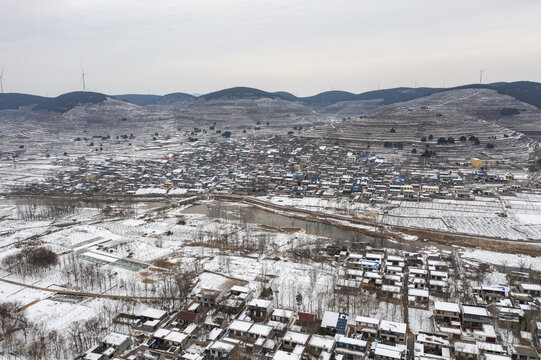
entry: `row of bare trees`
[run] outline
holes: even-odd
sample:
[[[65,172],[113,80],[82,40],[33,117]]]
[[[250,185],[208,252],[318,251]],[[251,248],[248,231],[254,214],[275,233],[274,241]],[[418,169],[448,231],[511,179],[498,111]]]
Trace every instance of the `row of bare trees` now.
[[[68,286],[78,289],[84,289],[90,292],[98,290],[100,293],[106,291],[111,290],[118,294],[128,296],[141,296],[164,299],[159,301],[159,305],[169,308],[180,305],[178,299],[186,297],[191,289],[196,275],[193,271],[189,270],[176,269],[168,273],[163,274],[160,279],[150,282],[141,282],[134,277],[132,278],[121,277],[114,270],[95,263],[89,263],[85,261],[81,261],[76,255],[71,254],[63,258],[61,266],[61,272]]]
[[[21,220],[30,221],[52,220],[56,220],[62,217],[75,213],[77,207],[75,203],[66,199],[59,199],[55,200],[51,200],[46,203],[41,203],[37,200],[31,201],[27,204],[17,206],[17,218]]]
[[[82,353],[98,342],[101,337],[111,331],[110,326],[114,317],[121,312],[133,312],[133,303],[118,301],[105,301],[96,310],[95,316],[85,320],[75,321],[63,331],[47,329],[43,322],[31,321],[27,318],[24,311],[20,309],[20,304],[13,302],[0,303],[0,355],[6,359],[16,359],[25,358],[34,360],[43,359],[64,359],[73,358]]]

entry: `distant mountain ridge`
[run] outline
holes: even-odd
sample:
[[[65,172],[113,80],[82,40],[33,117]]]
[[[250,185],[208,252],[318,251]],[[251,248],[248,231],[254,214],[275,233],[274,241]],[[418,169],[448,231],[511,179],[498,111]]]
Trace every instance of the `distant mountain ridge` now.
[[[186,104],[193,101],[234,100],[248,100],[271,99],[297,102],[317,110],[331,105],[349,101],[380,100],[382,106],[412,100],[430,95],[439,92],[470,88],[491,89],[537,107],[541,109],[541,83],[526,81],[509,82],[502,82],[487,84],[472,84],[449,88],[431,88],[427,87],[415,88],[403,87],[370,91],[357,94],[345,91],[333,90],[306,97],[298,97],[286,91],[270,92],[248,87],[235,87],[212,92],[198,97],[185,93],[173,93],[161,96],[150,94],[133,94],[115,95],[111,97],[126,101],[139,106]],[[68,111],[79,104],[90,103],[99,103],[105,100],[108,95],[92,92],[77,91],[61,95],[55,98],[50,98],[26,94],[11,93],[7,94],[0,94],[0,110],[17,109],[22,106],[36,105],[33,109],[58,112],[62,113]]]
[[[16,93],[6,93],[4,94],[0,94],[0,110],[17,109],[22,106],[27,106],[36,104],[40,103],[48,98],[40,96],[26,94]]]
[[[484,84],[474,84],[461,86],[453,88],[454,89],[480,88],[496,90],[498,93],[511,96],[521,101],[537,107],[537,108],[541,109],[541,83],[526,81],[518,81],[509,83],[501,82],[483,85]]]
[[[488,84],[472,84],[449,88],[433,88],[427,87],[413,88],[403,87],[379,90],[375,90],[356,94],[344,91],[331,91],[323,92],[313,96],[305,97],[297,97],[290,93],[283,91],[273,93],[293,101],[297,101],[305,104],[309,106],[317,106],[322,107],[345,101],[372,100],[381,99],[383,105],[387,105],[399,102],[408,101],[431,95],[438,92],[469,88],[476,88],[491,89],[503,94],[511,96],[519,100],[535,106],[541,109],[541,83],[526,81],[518,81],[509,83],[503,82]]]
[[[150,103],[148,104],[151,105],[167,105],[179,103],[185,103],[190,101],[196,99],[196,97],[190,94],[178,92],[175,93],[167,94],[163,96],[159,97]]]
[[[324,92],[308,97],[297,97],[290,93],[283,91],[273,93],[292,101],[296,101],[312,107],[317,107],[321,108],[341,102],[346,101],[375,100],[377,99],[382,100],[383,105],[412,100],[421,97],[426,96],[445,89],[439,88],[413,88],[402,87],[396,88],[370,91],[357,94],[345,91],[334,90]]]
[[[289,100],[289,99],[276,93],[272,93],[257,89],[248,87],[233,87],[206,94],[199,97],[199,99],[208,100],[235,100],[240,99],[255,100],[264,98],[275,99]]]
[[[136,105],[143,106],[147,105],[161,98],[161,96],[159,95],[147,94],[123,94],[119,95],[113,95],[114,98],[125,101],[129,102]]]
[[[92,103],[96,104],[104,101],[108,98],[105,94],[93,92],[78,91],[64,94],[54,98],[47,98],[36,105],[33,110],[43,110],[55,112],[64,113],[74,108],[79,104]]]

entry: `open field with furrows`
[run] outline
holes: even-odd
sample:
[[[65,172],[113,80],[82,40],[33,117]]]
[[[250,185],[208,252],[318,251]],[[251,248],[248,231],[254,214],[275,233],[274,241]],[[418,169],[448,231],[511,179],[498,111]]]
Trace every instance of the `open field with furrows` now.
[[[384,215],[379,215],[379,220],[385,224],[419,228],[431,229],[453,233],[469,234],[473,236],[484,236],[504,239],[537,241],[541,240],[541,221],[534,214],[541,210],[541,196],[537,194],[521,194],[519,198],[511,197],[493,198],[493,201],[484,201],[480,202],[453,200],[435,200],[431,202],[404,202],[392,201],[397,206]],[[505,217],[500,216],[505,213]]]
[[[260,198],[283,206],[292,206],[325,213],[343,214],[375,224],[396,227],[424,230],[432,230],[444,233],[468,235],[474,237],[484,237],[504,240],[541,241],[541,219],[537,216],[541,211],[541,194],[533,193],[520,193],[515,196],[489,197],[477,197],[473,200],[449,199],[436,199],[425,202],[403,201],[393,200],[388,204],[383,205],[351,202],[346,199],[288,198],[279,196]]]

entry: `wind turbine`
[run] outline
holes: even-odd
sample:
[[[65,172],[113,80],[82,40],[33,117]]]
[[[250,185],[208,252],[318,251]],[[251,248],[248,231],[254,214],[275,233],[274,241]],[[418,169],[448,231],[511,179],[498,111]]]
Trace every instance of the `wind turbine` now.
[[[2,68],[2,70],[0,74],[0,93],[4,93],[3,86],[3,76],[4,68]]]
[[[485,70],[481,69],[480,70],[480,79],[479,83],[482,84],[483,71]]]
[[[84,73],[84,69],[81,63],[81,71],[82,69],[81,78],[83,87],[83,91],[86,92],[85,76],[86,74]]]

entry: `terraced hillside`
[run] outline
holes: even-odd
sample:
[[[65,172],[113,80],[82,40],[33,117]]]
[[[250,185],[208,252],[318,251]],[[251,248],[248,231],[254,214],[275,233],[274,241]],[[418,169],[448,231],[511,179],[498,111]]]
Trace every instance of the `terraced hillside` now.
[[[383,99],[376,99],[372,100],[362,100],[342,101],[325,107],[319,110],[319,113],[327,115],[331,115],[339,118],[350,117],[357,117],[361,115],[366,115],[371,113],[383,106]]]
[[[216,123],[217,127],[222,128],[242,128],[248,126],[257,126],[258,121],[262,129],[266,126],[267,120],[272,128],[291,128],[294,126],[306,126],[321,125],[325,123],[325,117],[320,116],[318,113],[299,103],[293,102],[288,100],[267,98],[251,99],[199,99],[190,103],[184,108],[173,111],[177,117],[187,121],[191,121],[195,124],[211,124]]]
[[[458,98],[454,101],[446,104],[450,112],[453,109],[488,121],[495,124],[503,126],[507,128],[521,132],[530,137],[541,140],[541,110],[535,106],[522,102],[511,96],[497,93],[495,90],[481,89],[475,90],[473,95],[466,98],[462,97]]]
[[[488,121],[479,115],[481,109],[501,109],[521,105],[533,114],[534,110],[528,105],[492,90],[480,89],[465,89],[437,93],[430,96],[406,102],[385,106],[371,116],[358,116],[340,122],[317,128],[309,132],[308,137],[314,137],[332,139],[337,142],[346,142],[350,146],[355,146],[366,149],[377,149],[378,153],[385,152],[390,155],[411,155],[414,148],[418,158],[425,150],[436,152],[434,158],[439,159],[480,157],[498,159],[505,159],[518,163],[527,161],[536,141],[515,130],[502,126],[496,121]],[[474,140],[459,141],[463,135],[469,140],[472,135],[480,141],[477,146]],[[454,144],[437,140],[442,137],[446,139],[453,138]],[[520,123],[512,126],[518,130]]]

